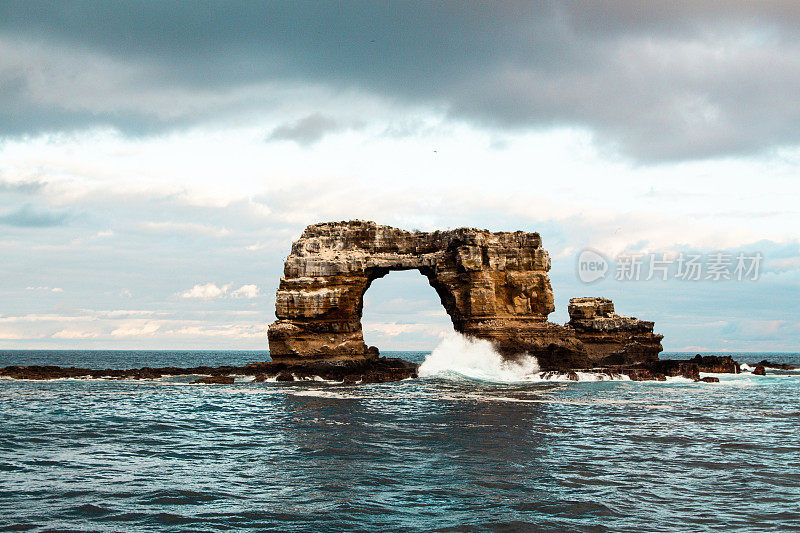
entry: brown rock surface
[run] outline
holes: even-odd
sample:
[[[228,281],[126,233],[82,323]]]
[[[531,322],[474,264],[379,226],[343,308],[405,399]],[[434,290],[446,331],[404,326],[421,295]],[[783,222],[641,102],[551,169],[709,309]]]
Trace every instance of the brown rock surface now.
[[[611,365],[628,364],[645,361],[656,361],[662,349],[661,342],[663,336],[653,333],[654,323],[616,314],[611,300],[597,297],[584,297],[582,298],[571,298],[568,309],[570,320],[567,325],[575,331],[576,338],[582,342],[587,352],[590,364],[601,365]]]
[[[782,363],[772,362],[768,360],[763,360],[758,363],[752,364],[749,366],[756,366],[760,365],[766,368],[771,368],[781,370],[795,370],[798,368],[789,364]]]
[[[622,364],[654,359],[661,350],[661,336],[652,334],[653,323],[615,315],[609,299],[576,299],[574,323],[563,326],[547,322],[547,316],[554,310],[553,294],[549,278],[550,260],[537,233],[515,232],[492,232],[470,228],[430,232],[410,232],[372,222],[350,221],[310,225],[292,246],[276,296],[276,320],[268,329],[270,354],[274,361],[291,362],[373,359],[379,356],[378,349],[364,344],[361,320],[364,294],[373,281],[393,270],[418,270],[436,291],[456,330],[467,335],[491,341],[504,356],[511,358],[524,354],[535,355],[543,369],[585,368],[606,357],[616,356]]]
[[[696,364],[697,364],[700,372],[711,373],[731,373],[736,374],[740,372],[740,364],[730,356],[702,356],[698,354],[689,361]]]

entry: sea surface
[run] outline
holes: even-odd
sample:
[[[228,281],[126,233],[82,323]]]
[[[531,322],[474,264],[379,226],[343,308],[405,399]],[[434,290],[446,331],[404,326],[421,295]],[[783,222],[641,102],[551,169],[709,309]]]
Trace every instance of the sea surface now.
[[[315,381],[296,383],[253,383],[243,375],[232,385],[191,385],[189,377],[142,381],[80,380],[33,381],[0,379],[0,529],[24,531],[205,531],[781,531],[800,530],[800,372],[769,370],[766,378],[749,374],[719,375],[721,383],[600,381],[563,382],[519,377],[507,369],[469,368],[452,352],[450,368],[441,358],[427,377],[394,383],[351,386]],[[154,366],[236,365],[268,359],[267,352],[73,351],[0,351],[0,366],[42,364],[107,368]],[[800,366],[799,354],[731,354],[742,363],[768,359]],[[420,362],[432,356],[426,352],[384,353]],[[694,354],[664,354],[675,359]]]

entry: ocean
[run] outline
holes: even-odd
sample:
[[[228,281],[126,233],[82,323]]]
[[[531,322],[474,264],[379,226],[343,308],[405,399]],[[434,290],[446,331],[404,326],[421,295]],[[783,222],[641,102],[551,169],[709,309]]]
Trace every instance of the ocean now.
[[[243,376],[234,385],[191,385],[188,377],[143,381],[80,380],[29,381],[0,379],[0,529],[23,531],[617,531],[800,531],[800,371],[768,370],[767,376],[719,375],[720,383],[664,382],[527,380],[508,368],[475,367],[454,355],[450,363],[440,360],[425,377],[393,383],[350,386],[327,382],[253,383]],[[107,368],[154,366],[238,365],[268,359],[266,351],[0,351],[0,366],[44,364]],[[800,366],[800,354],[730,354],[743,363],[765,359]],[[383,352],[418,362],[430,357],[428,352]],[[663,354],[672,359],[694,354]]]

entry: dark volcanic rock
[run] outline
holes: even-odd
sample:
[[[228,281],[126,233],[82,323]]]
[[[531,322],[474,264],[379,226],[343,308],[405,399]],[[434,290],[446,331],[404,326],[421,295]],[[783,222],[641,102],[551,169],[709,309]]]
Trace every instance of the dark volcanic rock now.
[[[698,354],[690,361],[693,363],[697,364],[700,372],[713,373],[731,373],[736,374],[740,372],[740,367],[739,363],[733,360],[731,356],[702,356]]]
[[[622,372],[630,377],[632,381],[665,381],[666,377],[664,374],[656,372],[646,368],[626,368]]]
[[[661,380],[661,376],[668,377],[683,377],[696,381],[715,382],[719,380],[713,377],[701,378],[699,372],[710,373],[738,373],[739,364],[729,356],[703,356],[697,355],[689,360],[658,360],[639,363],[635,365],[615,367],[619,372],[629,375],[632,380],[646,380],[657,379]]]
[[[692,362],[677,360],[659,360],[644,363],[640,363],[634,366],[620,368],[621,373],[630,375],[632,380],[648,380],[653,379],[664,380],[660,377],[683,377],[689,379],[696,380],[700,379],[698,366]]]
[[[201,378],[192,382],[194,384],[234,384],[234,377],[230,376],[210,376],[208,377]]]
[[[279,380],[310,379],[317,377],[332,381],[343,381],[346,376],[352,376],[354,381],[375,382],[397,381],[417,376],[418,365],[400,359],[380,357],[375,359],[365,359],[354,361],[328,361],[287,364],[283,362],[274,362],[252,363],[242,367],[201,367],[183,368],[177,367],[126,369],[108,369],[100,370],[70,367],[44,366],[11,366],[0,369],[0,376],[18,379],[46,380],[65,378],[151,379],[155,379],[167,376],[192,375],[204,375],[209,376],[196,381],[200,383],[232,383],[234,378],[230,375],[254,375],[256,381],[262,382],[275,377]]]
[[[759,364],[752,370],[752,374],[756,375],[765,376],[766,374],[765,366],[761,364]]]
[[[751,366],[756,366],[760,365],[766,368],[770,368],[784,370],[795,370],[798,368],[792,365],[781,363],[777,363],[766,360],[763,360]]]
[[[232,374],[255,376],[254,382],[263,382],[273,378],[279,381],[303,381],[319,377],[326,380],[352,384],[384,383],[417,377],[418,365],[401,359],[380,357],[375,359],[321,361],[301,363],[271,362],[252,363],[242,367],[194,367],[190,368],[172,367],[119,370],[115,369],[97,370],[71,367],[41,366],[13,366],[0,368],[0,376],[21,379],[43,380],[65,378],[154,379],[170,375],[208,375],[192,383],[219,384],[235,383]],[[613,378],[625,374],[635,381],[665,380],[667,376],[679,376],[699,381],[699,369],[694,360],[659,360],[638,363],[634,365],[623,365],[586,369],[593,372],[602,372]],[[542,371],[540,376],[545,379],[564,376],[573,381],[578,381],[578,374],[572,370]],[[714,382],[715,378],[703,378],[702,381]]]

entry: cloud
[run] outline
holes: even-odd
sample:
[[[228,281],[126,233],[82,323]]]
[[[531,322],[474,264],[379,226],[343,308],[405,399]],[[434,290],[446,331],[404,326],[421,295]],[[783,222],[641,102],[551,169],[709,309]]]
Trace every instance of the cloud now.
[[[24,333],[17,329],[0,328],[0,340],[19,340],[28,338],[32,338],[31,337],[30,333]]]
[[[159,131],[210,120],[229,120],[272,112],[286,120],[272,132],[272,137],[310,144],[342,125],[320,111],[321,103],[346,93],[371,95],[397,108],[422,106],[477,125],[501,130],[549,128],[555,126],[588,128],[600,145],[648,162],[755,153],[800,142],[800,107],[795,96],[800,90],[800,5],[788,2],[603,2],[507,2],[500,5],[477,3],[272,3],[171,5],[153,1],[137,3],[135,18],[125,4],[15,2],[5,5],[0,35],[0,113],[6,134],[110,125],[129,131]],[[309,87],[323,97],[309,98]]]
[[[145,222],[141,225],[145,230],[150,231],[155,233],[178,234],[195,233],[212,237],[224,237],[230,234],[229,230],[225,228],[219,228],[197,223],[175,222]],[[98,236],[108,236],[102,235],[98,234]]]
[[[269,141],[276,141],[287,140],[294,141],[300,145],[310,145],[320,140],[327,134],[338,130],[342,128],[341,124],[332,118],[319,113],[315,113],[297,121],[281,125],[274,129],[267,139]]]
[[[165,332],[165,334],[181,337],[187,336],[192,337],[223,338],[250,339],[256,339],[263,340],[265,336],[264,326],[243,325],[239,324],[237,325],[227,324],[216,326],[202,326],[196,325],[183,327]]]
[[[65,224],[69,218],[69,214],[62,211],[55,211],[33,206],[30,204],[26,204],[19,208],[0,215],[0,225],[5,225],[19,227],[40,228],[58,226]]]
[[[586,294],[574,275],[575,252],[588,245],[610,255],[634,247],[655,252],[692,248],[763,251],[765,259],[762,279],[752,285],[672,286],[660,293],[648,285],[608,286],[620,312],[654,320],[668,347],[695,345],[720,346],[720,327],[687,327],[709,317],[737,322],[749,315],[768,320],[785,319],[799,284],[796,198],[787,192],[795,179],[800,150],[786,150],[767,160],[695,162],[676,165],[638,166],[599,156],[585,131],[562,130],[511,136],[502,154],[488,149],[492,136],[464,124],[457,126],[433,118],[429,129],[409,137],[387,138],[368,128],[327,137],[302,153],[286,143],[263,143],[274,122],[238,129],[199,129],[154,137],[132,138],[109,131],[3,140],[0,146],[0,174],[12,182],[33,178],[49,184],[37,194],[42,206],[82,214],[62,226],[36,232],[5,227],[0,242],[5,277],[1,313],[21,318],[0,321],[21,331],[9,347],[265,348],[264,328],[273,318],[274,296],[287,252],[308,223],[360,218],[409,229],[443,229],[467,226],[540,232],[555,265],[551,273],[559,311],[552,320],[564,322],[567,297]],[[415,290],[397,272],[375,282],[365,296],[365,330],[379,348],[425,347],[419,340],[435,338],[423,329],[408,329],[405,324],[435,321],[452,328],[436,294],[421,274],[407,272],[418,283]],[[732,348],[797,350],[797,337],[780,328],[771,339],[760,340],[753,328],[729,337]],[[212,332],[229,324],[243,324],[261,334],[241,338],[223,333],[216,342]],[[193,300],[180,297],[195,287],[212,286],[221,294]],[[99,334],[87,339],[52,339],[53,334],[66,329]],[[18,196],[0,193],[0,214],[20,208]],[[142,329],[148,320],[160,328],[144,337],[119,335],[127,329]],[[71,307],[124,310],[120,314],[84,313]],[[369,329],[369,318],[388,325],[383,333]],[[68,290],[63,296],[45,292],[57,285]],[[94,238],[113,227],[113,238]],[[136,315],[124,308],[153,313]]]
[[[207,283],[205,284],[198,284],[188,290],[181,293],[181,298],[186,298],[207,299],[223,297],[227,294],[231,284],[221,286],[221,287],[213,283]]]
[[[0,192],[6,192],[22,194],[33,194],[42,190],[46,186],[46,182],[27,180],[17,181],[15,182],[0,180]]]
[[[140,337],[151,336],[157,332],[160,328],[159,324],[155,322],[147,322],[143,323],[135,322],[137,323],[128,324],[121,326],[111,331],[110,335],[113,337]]]
[[[251,284],[242,286],[237,289],[231,291],[232,284],[227,284],[219,286],[213,283],[207,283],[194,285],[191,289],[184,291],[179,295],[183,298],[208,299],[231,297],[229,298],[241,298],[250,299],[257,298],[260,293],[260,289],[257,285]]]
[[[97,332],[89,331],[75,330],[67,329],[63,329],[50,336],[55,339],[69,339],[67,340],[84,339],[96,338],[99,336]]]
[[[387,337],[395,337],[403,334],[412,333],[425,335],[438,338],[443,337],[448,333],[452,331],[452,327],[445,325],[425,323],[372,323],[364,327],[366,333],[378,333]]]
[[[241,287],[231,292],[229,296],[236,298],[244,298],[251,299],[259,297],[260,290],[257,285],[244,285]]]
[[[24,289],[30,291],[46,291],[55,293],[59,293],[64,292],[62,288],[58,287],[51,288],[46,286],[28,286]]]

